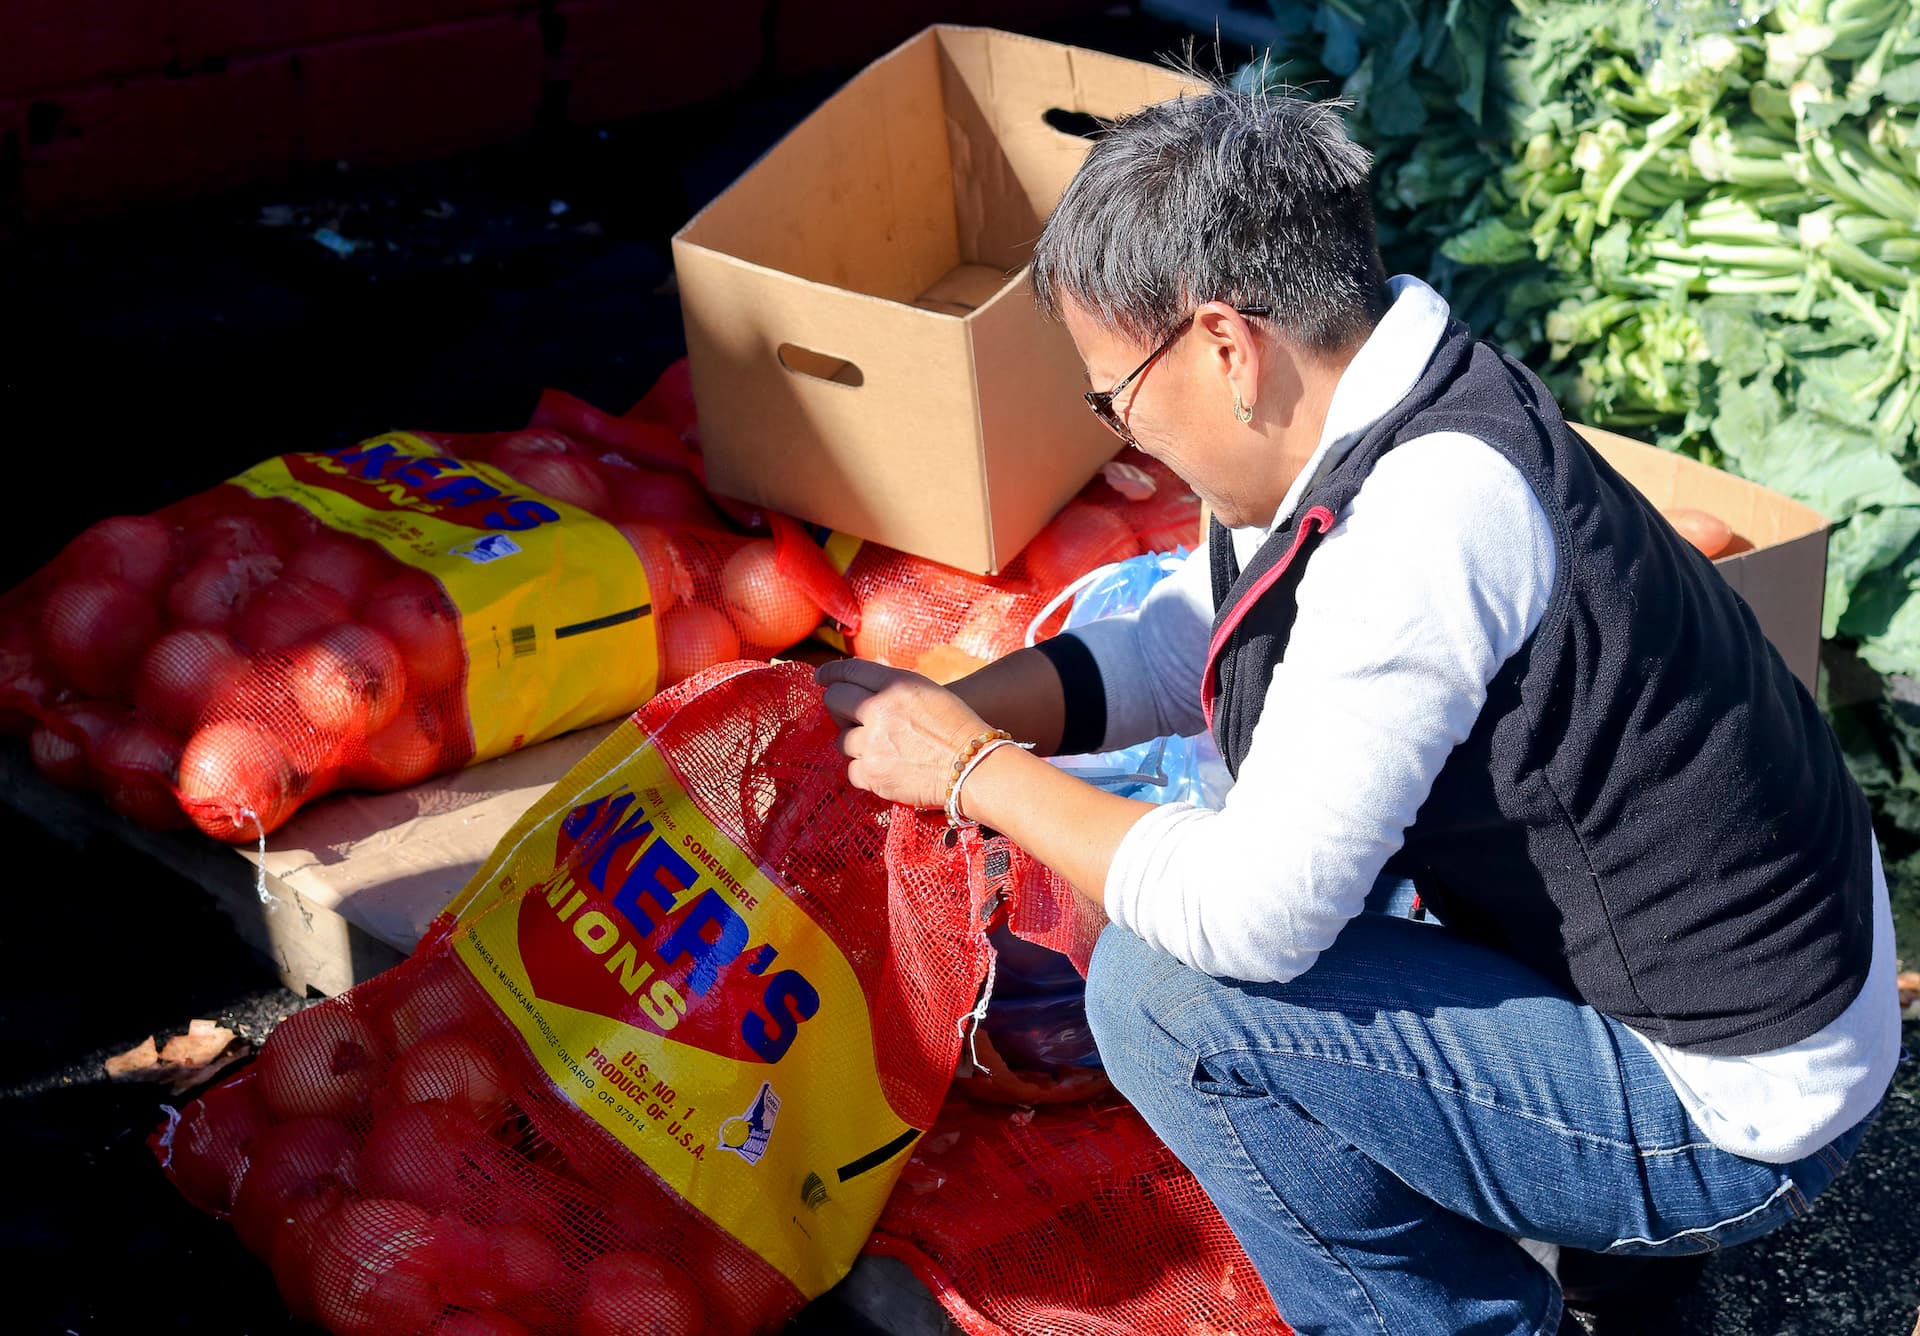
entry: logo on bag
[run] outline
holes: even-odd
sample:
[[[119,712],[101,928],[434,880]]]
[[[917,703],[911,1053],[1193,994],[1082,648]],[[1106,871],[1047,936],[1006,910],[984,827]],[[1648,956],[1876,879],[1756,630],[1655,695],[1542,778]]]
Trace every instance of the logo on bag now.
[[[476,564],[486,564],[518,554],[523,550],[509,538],[501,534],[490,534],[449,549],[451,553],[465,558]]]
[[[726,861],[684,832],[676,839],[657,829],[653,815],[635,792],[623,788],[578,804],[562,819],[552,878],[527,887],[519,904],[519,948],[536,997],[602,1016],[738,1062],[779,1063],[822,1004],[818,991],[802,970],[778,964],[785,942],[753,941],[748,921],[736,906],[744,889],[726,869]]]
[[[748,1111],[722,1121],[719,1130],[718,1143],[721,1148],[732,1152],[750,1164],[756,1164],[764,1155],[770,1140],[781,1102],[769,1082],[763,1082],[758,1096]]]
[[[301,452],[279,457],[293,479],[340,494],[369,510],[428,514],[444,522],[486,531],[524,531],[560,521],[562,515],[543,499],[510,491],[511,477],[443,452],[431,443],[405,433],[395,433],[331,451]]]

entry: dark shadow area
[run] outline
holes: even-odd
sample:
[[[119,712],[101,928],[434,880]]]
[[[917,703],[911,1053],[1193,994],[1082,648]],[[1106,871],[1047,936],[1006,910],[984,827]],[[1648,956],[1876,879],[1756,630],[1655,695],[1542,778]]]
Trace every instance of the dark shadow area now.
[[[1091,140],[1098,139],[1106,133],[1106,126],[1097,118],[1086,113],[1071,111],[1059,108],[1053,108],[1044,113],[1043,119],[1048,125],[1062,133]]]
[[[275,971],[237,938],[232,923],[199,887],[110,838],[95,839],[82,849],[51,837],[11,810],[0,808],[0,843],[15,861],[14,906],[3,935],[9,965],[0,995],[0,1091],[18,1091],[83,1056],[121,1051],[168,1023],[183,1029],[190,1018],[223,1015],[267,992],[281,992]]]

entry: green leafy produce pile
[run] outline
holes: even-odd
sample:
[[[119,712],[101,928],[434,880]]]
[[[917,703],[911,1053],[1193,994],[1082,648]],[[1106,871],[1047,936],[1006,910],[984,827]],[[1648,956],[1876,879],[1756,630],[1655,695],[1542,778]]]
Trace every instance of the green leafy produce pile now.
[[[1572,417],[1682,450],[1801,500],[1833,519],[1823,631],[1897,686],[1878,699],[1830,710],[1875,810],[1906,912],[1908,955],[1920,954],[1920,691],[1920,559],[1920,0],[1271,0],[1282,40],[1241,78],[1349,99],[1354,132],[1376,152],[1376,208],[1391,269],[1428,275],[1476,330],[1496,337],[1542,372]]]
[[[1357,138],[1374,151],[1379,238],[1390,272],[1414,272],[1442,279],[1460,314],[1481,329],[1491,330],[1502,312],[1495,300],[1473,300],[1488,286],[1479,274],[1461,279],[1461,270],[1439,254],[1443,245],[1463,232],[1463,210],[1475,206],[1483,184],[1508,160],[1512,107],[1498,68],[1511,0],[1272,0],[1281,36],[1266,59],[1242,70],[1241,81],[1287,87],[1311,97],[1341,96],[1350,103],[1349,122]]]

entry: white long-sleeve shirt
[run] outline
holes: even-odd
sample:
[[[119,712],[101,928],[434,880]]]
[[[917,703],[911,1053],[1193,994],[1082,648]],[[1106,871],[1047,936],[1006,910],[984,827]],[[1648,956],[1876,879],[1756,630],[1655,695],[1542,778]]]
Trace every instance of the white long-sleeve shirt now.
[[[1405,442],[1382,457],[1321,543],[1298,586],[1298,616],[1236,783],[1218,812],[1174,802],[1143,816],[1116,850],[1104,892],[1109,917],[1190,966],[1214,976],[1281,982],[1305,972],[1355,913],[1412,822],[1453,748],[1468,736],[1499,667],[1529,638],[1547,608],[1558,558],[1547,518],[1530,486],[1502,455],[1472,435],[1436,433]],[[1779,1164],[1808,1155],[1867,1114],[1890,1080],[1900,1044],[1890,904],[1875,850],[1873,965],[1860,994],[1843,1014],[1813,1037],[1771,1053],[1745,1057],[1707,1056],[1645,1041],[1690,1114],[1717,1147]],[[1104,682],[1108,750],[1164,734],[1204,732],[1199,689],[1213,616],[1208,553],[1203,546],[1134,613],[1077,628]],[[1294,509],[1335,443],[1364,431],[1413,389],[1447,326],[1445,301],[1417,279],[1393,280],[1394,304],[1338,381],[1319,446],[1269,525],[1231,533],[1243,567]]]

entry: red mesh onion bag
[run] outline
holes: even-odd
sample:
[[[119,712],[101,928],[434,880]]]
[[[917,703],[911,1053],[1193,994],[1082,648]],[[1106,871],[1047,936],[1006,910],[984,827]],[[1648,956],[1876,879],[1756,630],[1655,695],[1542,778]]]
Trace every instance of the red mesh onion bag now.
[[[742,536],[711,505],[680,437],[656,424],[609,417],[563,395],[548,393],[531,429],[494,435],[389,434],[339,450],[284,455],[152,516],[113,516],[82,533],[46,568],[0,600],[0,730],[29,737],[33,761],[57,784],[98,791],[123,814],[152,827],[192,823],[222,840],[262,838],[308,800],[337,787],[393,788],[636,708],[658,689],[718,662],[769,656],[807,635],[823,613],[806,588],[833,590],[837,577],[808,543],[815,578],[804,587],[782,573],[794,563],[774,537]]]
[[[1287,1331],[1250,1261],[1199,1185],[1127,1103],[1116,1101],[1016,1110],[957,1101],[949,1104],[905,1171],[868,1250],[901,1258],[941,1301],[958,1325],[974,1336],[1281,1336]]]
[[[270,1264],[291,1310],[345,1336],[460,1332],[675,1336],[770,1330],[847,1271],[915,1144],[937,1116],[987,964],[982,915],[1006,888],[989,886],[969,843],[949,845],[939,817],[892,809],[847,786],[834,728],[805,667],[735,664],[667,690],[579,764],[506,837],[464,895],[401,966],[285,1021],[247,1072],[210,1092],[154,1137],[168,1174],[194,1205],[229,1217],[243,1242]]]
[[[830,626],[821,637],[864,658],[919,671],[940,681],[950,680],[1023,646],[1030,625],[1040,619],[1041,636],[1059,627],[1052,612],[1064,609],[1066,595],[1077,579],[1098,567],[1149,551],[1196,546],[1200,536],[1201,502],[1179,478],[1156,460],[1142,455],[1109,463],[1023,550],[1007,570],[998,576],[976,575],[836,533],[823,539],[827,560],[844,575],[859,608],[859,619],[845,635]]]

